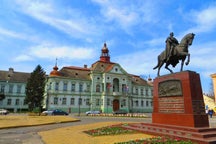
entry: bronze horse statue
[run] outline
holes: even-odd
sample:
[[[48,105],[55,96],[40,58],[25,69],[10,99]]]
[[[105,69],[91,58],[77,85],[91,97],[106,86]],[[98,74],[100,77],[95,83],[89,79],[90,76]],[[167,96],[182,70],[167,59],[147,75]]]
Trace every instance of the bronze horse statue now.
[[[159,68],[158,69],[157,76],[160,76],[160,70],[164,63],[166,63],[165,68],[171,72],[169,73],[173,73],[173,71],[168,67],[170,64],[174,67],[178,64],[181,59],[181,67],[180,71],[183,71],[183,67],[186,57],[188,57],[187,62],[184,64],[188,65],[190,61],[190,53],[188,51],[188,47],[193,44],[192,43],[195,35],[196,34],[190,33],[184,36],[179,44],[180,45],[175,46],[173,53],[167,61],[166,54],[166,53],[164,50],[158,57],[158,64],[153,69]]]

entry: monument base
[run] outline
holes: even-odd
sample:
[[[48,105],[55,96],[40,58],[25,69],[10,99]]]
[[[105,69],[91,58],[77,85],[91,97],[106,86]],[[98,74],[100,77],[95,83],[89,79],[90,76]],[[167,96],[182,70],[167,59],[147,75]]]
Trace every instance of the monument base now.
[[[121,126],[128,129],[136,130],[147,134],[148,134],[160,136],[164,136],[163,135],[176,138],[177,137],[182,138],[180,139],[190,140],[197,143],[198,144],[215,144],[216,142],[216,128],[203,127],[201,128],[195,128],[182,126],[166,125],[162,124],[144,123],[130,123],[127,125]]]
[[[209,127],[208,115],[205,112],[205,108],[202,91],[199,74],[195,72],[189,71],[185,71],[181,72],[158,77],[154,81],[154,90],[153,105],[154,107],[152,115],[152,123],[170,125],[182,126],[191,127]]]
[[[154,81],[154,91],[153,104],[152,123],[131,123],[123,127],[154,135],[167,135],[173,137],[179,137],[183,139],[188,139],[195,142],[199,144],[216,144],[216,128],[209,128],[209,123],[208,116],[205,112],[205,108],[202,91],[199,74],[195,72],[189,71],[186,71],[167,75],[158,77]]]

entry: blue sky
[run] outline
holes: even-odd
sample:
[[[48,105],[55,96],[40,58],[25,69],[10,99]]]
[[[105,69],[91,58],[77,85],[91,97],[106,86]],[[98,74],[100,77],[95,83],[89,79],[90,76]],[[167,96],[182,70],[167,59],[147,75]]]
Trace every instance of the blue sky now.
[[[192,45],[189,49],[191,56],[191,60],[189,66],[184,66],[184,70],[188,70],[195,71],[200,74],[202,86],[204,92],[209,92],[211,83],[210,74],[216,73],[216,58],[215,54],[216,42],[216,0],[210,0],[206,1],[202,0],[180,0],[182,1],[171,0],[83,0],[0,0],[0,52],[1,70],[7,70],[11,66],[15,71],[32,72],[39,63],[48,74],[49,74],[55,64],[56,57],[58,60],[58,67],[69,66],[82,66],[87,63],[88,67],[99,59],[104,42],[106,42],[110,51],[111,61],[118,63],[129,73],[137,75],[144,75],[145,78],[150,77],[155,78],[157,71],[152,69],[157,63],[157,57],[165,48],[165,41],[170,32],[174,32],[176,38],[180,41],[185,34],[192,32],[196,34]],[[180,64],[173,69],[177,73],[180,69]],[[162,68],[161,75],[170,73]]]

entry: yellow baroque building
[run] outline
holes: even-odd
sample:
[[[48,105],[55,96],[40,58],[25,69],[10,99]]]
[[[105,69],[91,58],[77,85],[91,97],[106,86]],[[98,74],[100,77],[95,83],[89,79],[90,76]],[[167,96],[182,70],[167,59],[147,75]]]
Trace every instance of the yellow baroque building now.
[[[215,97],[216,91],[216,73],[214,74],[211,75],[211,76],[213,83],[213,89],[214,95]],[[216,100],[216,96],[215,99]],[[216,101],[214,102],[216,103]]]
[[[82,67],[68,66],[63,67],[62,69],[58,70],[57,63],[54,67],[47,78],[47,81],[45,97],[45,109],[61,109],[71,113],[82,113],[91,110],[96,110],[100,111],[104,113],[111,113],[117,110],[124,110],[133,113],[137,113],[152,112],[153,85],[152,79],[145,80],[139,76],[127,73],[119,64],[110,61],[109,50],[105,42],[101,52],[100,59],[94,63],[89,68],[86,64]]]

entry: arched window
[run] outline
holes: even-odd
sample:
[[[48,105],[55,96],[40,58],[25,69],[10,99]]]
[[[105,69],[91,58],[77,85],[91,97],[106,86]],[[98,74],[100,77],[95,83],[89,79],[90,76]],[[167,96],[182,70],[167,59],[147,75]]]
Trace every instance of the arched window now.
[[[114,80],[113,78],[113,92],[119,92],[119,79],[115,78]]]
[[[98,83],[96,86],[96,92],[100,92],[100,85]]]

